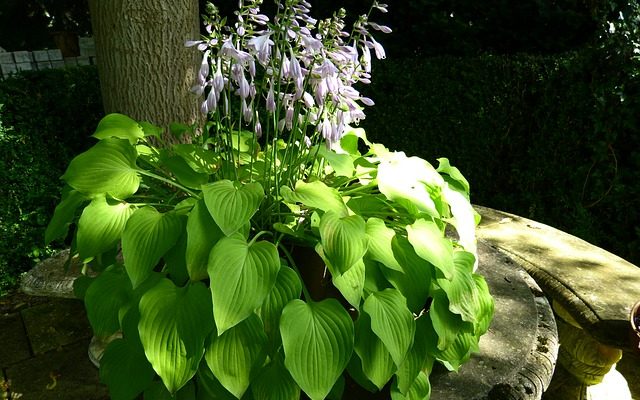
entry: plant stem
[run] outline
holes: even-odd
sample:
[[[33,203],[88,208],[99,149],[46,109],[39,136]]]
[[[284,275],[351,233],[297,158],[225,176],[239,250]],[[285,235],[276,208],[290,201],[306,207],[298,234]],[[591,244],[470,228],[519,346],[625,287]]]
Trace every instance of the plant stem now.
[[[200,197],[198,194],[183,186],[178,183],[171,180],[158,175],[152,173],[142,169],[138,169],[137,172],[141,174],[161,181],[182,190],[194,197],[199,199]]]

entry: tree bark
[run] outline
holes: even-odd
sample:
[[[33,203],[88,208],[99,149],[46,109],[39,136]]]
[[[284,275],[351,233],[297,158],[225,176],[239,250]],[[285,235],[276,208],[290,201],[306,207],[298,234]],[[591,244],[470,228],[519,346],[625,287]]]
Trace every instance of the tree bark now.
[[[96,55],[105,113],[123,113],[137,120],[150,122],[166,128],[171,121],[191,124],[201,121],[199,107],[200,99],[188,90],[195,84],[198,66],[198,51],[194,48],[184,48],[185,41],[199,38],[199,15],[198,0],[89,0],[93,32],[96,45]]]

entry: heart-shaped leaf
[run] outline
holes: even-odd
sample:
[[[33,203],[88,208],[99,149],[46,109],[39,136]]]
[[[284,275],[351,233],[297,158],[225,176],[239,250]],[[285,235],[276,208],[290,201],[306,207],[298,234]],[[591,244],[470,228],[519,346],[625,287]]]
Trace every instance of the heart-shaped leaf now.
[[[424,315],[416,319],[416,331],[413,344],[404,361],[398,369],[396,373],[397,381],[397,389],[403,394],[407,394],[418,375],[422,371],[432,363],[434,359],[431,354],[437,354],[437,338],[432,326],[431,321],[425,313]]]
[[[218,400],[237,400],[236,397],[227,390],[222,385],[213,374],[210,370],[206,362],[202,362],[196,374],[196,379],[198,394],[195,400],[209,400],[213,399]]]
[[[143,295],[139,303],[140,319],[138,327],[141,341],[144,347],[146,356],[156,372],[161,378],[165,386],[171,393],[175,393],[181,388],[195,375],[204,353],[204,341],[214,329],[210,292],[202,283],[196,283],[183,288],[178,288],[169,279],[161,279],[157,284]]]
[[[285,356],[285,365],[296,382],[312,400],[323,400],[331,390],[348,363],[353,350],[354,338],[354,327],[350,316],[336,299],[328,299],[320,302],[305,303],[301,300],[293,300],[284,308],[280,323],[280,328]]]
[[[104,197],[97,197],[87,206],[84,209],[78,223],[78,229],[76,235],[76,240],[77,250],[81,259],[85,259],[96,256],[114,247],[120,239],[126,224],[128,220],[135,210],[131,205],[124,203],[109,204]]]
[[[129,220],[122,235],[122,251],[126,269],[134,288],[136,287],[149,276],[163,255],[176,244],[182,233],[183,223],[180,217],[175,212],[159,213],[154,207],[144,207],[136,211]]]
[[[397,271],[382,267],[381,270],[386,279],[407,298],[407,305],[412,312],[419,314],[425,306],[430,293],[430,288],[432,276],[434,272],[434,267],[428,262],[417,255],[411,245],[405,237],[399,236],[395,236],[392,241],[392,248],[394,256],[402,268],[402,272]]]
[[[112,113],[107,115],[101,119],[93,135],[93,137],[101,140],[111,138],[127,139],[132,145],[136,144],[138,140],[145,136],[143,129],[136,121],[125,115],[116,113]]]
[[[392,240],[395,235],[394,230],[386,226],[383,220],[376,218],[369,218],[366,223],[366,232],[369,244],[367,256],[372,259],[384,264],[388,268],[402,272],[403,270],[396,259],[392,249]]]
[[[472,329],[466,329],[456,336],[454,341],[445,349],[436,355],[436,359],[442,363],[448,370],[457,372],[462,364],[463,364],[469,360],[473,352],[477,352],[479,349],[478,345],[479,337],[475,335],[470,330]]]
[[[475,217],[475,212],[470,202],[463,194],[445,187],[443,190],[443,196],[449,204],[453,217],[449,222],[453,224],[458,235],[458,243],[464,247],[468,251],[475,255],[477,251],[476,236],[475,230],[476,226]],[[474,269],[478,266],[476,262]]]
[[[319,229],[323,250],[327,259],[336,270],[342,275],[366,254],[367,250],[367,239],[364,220],[361,216],[356,215],[341,217],[337,214],[333,212],[327,212],[321,218]]]
[[[475,324],[480,316],[481,307],[480,298],[472,272],[475,261],[475,257],[470,253],[462,251],[456,251],[453,256],[454,260],[454,267],[453,276],[449,279],[441,278],[437,279],[437,284],[447,295],[449,302],[449,310],[454,313],[460,314],[463,320]]]
[[[289,203],[300,203],[307,207],[321,210],[327,212],[332,211],[340,216],[344,216],[348,215],[346,206],[337,189],[330,187],[320,181],[316,181],[308,183],[301,181],[296,182],[294,191],[287,187],[281,187],[280,193],[285,201]]]
[[[254,400],[300,400],[300,389],[295,382],[279,357],[278,357],[261,369],[261,372],[252,383],[251,387]]]
[[[494,316],[494,301],[489,291],[486,281],[483,276],[474,273],[473,277],[475,281],[479,297],[480,309],[478,320],[475,329],[475,333],[478,337],[484,334],[488,329]]]
[[[393,386],[391,390],[391,400],[430,400],[431,388],[428,375],[424,372],[421,371],[418,375],[406,394],[405,396],[399,391],[396,385]]]
[[[131,301],[133,294],[133,290],[130,282],[122,266],[114,265],[103,272],[93,281],[87,290],[84,299],[88,318],[95,335],[105,337],[111,335],[120,329],[119,313],[121,308]]]
[[[361,361],[362,370],[366,377],[380,390],[382,389],[392,376],[396,369],[394,362],[389,352],[385,346],[372,330],[370,317],[365,313],[361,313],[356,325],[355,344],[354,349]]]
[[[210,255],[208,270],[210,278],[215,320],[219,335],[234,326],[252,314],[254,310],[260,307],[275,284],[280,266],[278,251],[274,244],[264,241],[248,244],[240,233],[220,240],[213,248]]]
[[[451,166],[449,160],[446,158],[438,158],[439,165],[437,169],[438,172],[446,174],[450,178],[449,182],[453,181],[456,184],[465,192],[468,194],[470,190],[470,186],[466,178],[462,174],[458,168]]]
[[[77,208],[84,202],[88,200],[83,194],[67,186],[64,189],[61,202],[55,208],[53,216],[46,229],[45,234],[45,244],[49,244],[53,240],[66,237],[69,226],[73,221]]]
[[[280,341],[279,328],[279,324],[282,311],[286,305],[292,300],[300,298],[302,287],[300,280],[296,272],[291,268],[282,266],[278,272],[275,284],[264,301],[259,310],[259,314],[263,322],[265,332],[272,342]]]
[[[229,236],[237,231],[248,222],[258,209],[264,195],[263,187],[258,182],[244,184],[238,189],[231,180],[223,180],[205,185],[202,187],[204,199],[208,210],[216,223],[225,235]]]
[[[69,186],[90,197],[98,195],[107,195],[117,199],[125,199],[135,193],[138,189],[140,181],[136,165],[137,151],[126,139],[111,138],[100,141],[90,149],[74,158],[71,162],[62,178]]]
[[[259,318],[254,314],[233,327],[227,330],[219,336],[211,338],[211,343],[206,347],[205,359],[210,369],[221,384],[238,399],[242,398],[258,368],[261,367],[266,357],[266,348],[267,338]]]
[[[444,237],[443,233],[434,222],[423,219],[417,219],[415,223],[406,227],[409,241],[414,248],[416,253],[422,258],[428,261],[443,273],[446,279],[452,279],[454,272],[453,247],[451,241]]]
[[[389,352],[396,366],[400,366],[404,360],[408,351],[412,344],[415,331],[415,322],[412,314],[406,305],[406,300],[398,290],[394,289],[387,289],[383,291],[373,293],[364,301],[363,310],[371,317],[371,330],[378,336]]]
[[[191,188],[200,188],[200,186],[208,182],[209,177],[207,174],[194,171],[182,157],[176,156],[173,156],[162,159],[162,163],[175,177],[181,184]]]
[[[209,255],[213,247],[224,235],[209,213],[203,200],[199,200],[195,205],[189,214],[186,228],[187,236],[186,264],[191,280],[196,281],[209,277],[207,272]]]
[[[444,350],[453,344],[457,336],[464,327],[465,324],[460,315],[453,313],[449,310],[449,302],[445,292],[440,289],[436,289],[432,294],[433,300],[428,314],[431,320],[438,337],[438,342],[437,346],[440,351]]]
[[[311,150],[312,153],[316,153],[325,159],[334,171],[337,176],[342,176],[351,177],[354,175],[355,169],[352,156],[351,155],[344,153],[339,154],[323,145],[319,146],[314,146]]]
[[[360,303],[363,293],[365,281],[365,265],[363,261],[359,260],[346,272],[343,274],[332,274],[332,281],[334,285],[340,292],[345,299],[356,309],[360,309]]]

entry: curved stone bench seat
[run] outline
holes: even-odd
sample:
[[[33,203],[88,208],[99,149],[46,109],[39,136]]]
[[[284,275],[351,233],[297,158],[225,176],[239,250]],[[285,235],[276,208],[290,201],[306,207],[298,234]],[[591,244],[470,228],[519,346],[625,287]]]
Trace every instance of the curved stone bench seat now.
[[[479,242],[488,244],[513,258],[534,278],[543,291],[552,301],[557,316],[560,345],[558,360],[560,368],[556,368],[558,396],[569,386],[566,379],[560,376],[565,369],[580,383],[575,397],[564,394],[560,398],[596,398],[591,395],[585,397],[585,390],[605,380],[605,376],[618,373],[612,367],[621,359],[623,352],[636,352],[635,343],[630,340],[630,327],[629,318],[632,307],[640,298],[640,268],[611,253],[573,236],[543,224],[515,215],[479,206],[474,207],[482,218],[477,233]],[[618,399],[629,398],[628,390],[623,397],[604,397]]]

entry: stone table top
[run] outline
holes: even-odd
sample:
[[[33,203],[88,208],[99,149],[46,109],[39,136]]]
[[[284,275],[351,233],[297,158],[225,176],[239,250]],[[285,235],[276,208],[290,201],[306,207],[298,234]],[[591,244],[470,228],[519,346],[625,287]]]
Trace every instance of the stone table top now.
[[[583,329],[601,343],[625,350],[629,349],[629,317],[632,305],[640,299],[640,268],[619,257],[576,237],[551,227],[525,218],[484,207],[476,206],[476,210],[483,217],[477,232],[479,241],[484,241],[498,248],[518,261],[536,281],[547,295],[560,304]]]

